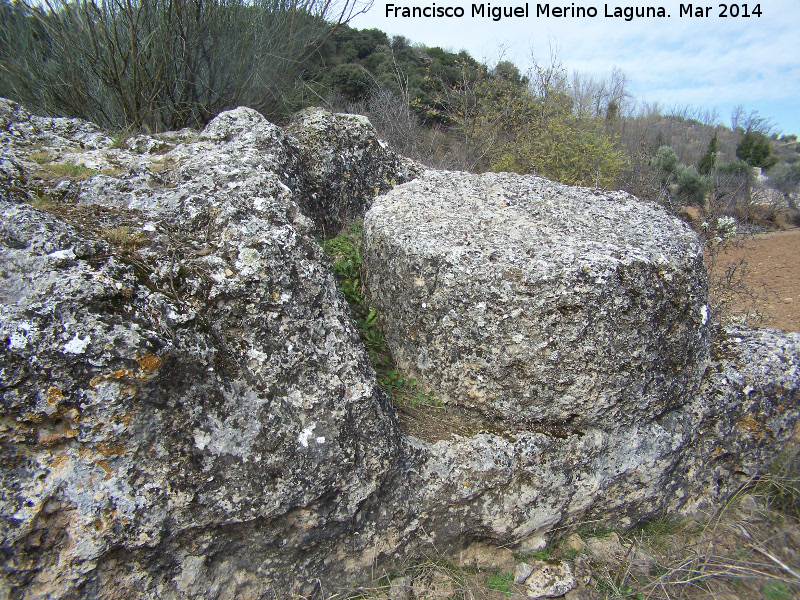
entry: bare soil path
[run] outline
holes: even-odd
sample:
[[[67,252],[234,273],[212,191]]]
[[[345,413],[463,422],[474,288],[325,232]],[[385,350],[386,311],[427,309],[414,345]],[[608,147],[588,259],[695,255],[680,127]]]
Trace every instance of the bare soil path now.
[[[731,248],[721,256],[723,261],[733,261],[744,259],[747,263],[744,275],[744,282],[747,287],[757,293],[758,297],[750,304],[765,316],[761,325],[793,332],[800,332],[800,229],[796,229],[760,234],[746,240],[738,248]],[[733,311],[747,310],[749,302],[742,300],[733,305]]]

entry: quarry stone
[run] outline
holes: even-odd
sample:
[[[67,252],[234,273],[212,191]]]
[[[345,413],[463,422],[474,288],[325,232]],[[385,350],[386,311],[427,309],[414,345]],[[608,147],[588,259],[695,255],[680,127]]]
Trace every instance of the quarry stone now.
[[[532,599],[556,597],[563,596],[577,585],[571,569],[568,562],[542,561],[535,561],[531,566],[532,571],[525,581],[527,588],[527,597]]]
[[[528,176],[427,171],[421,177],[378,198],[365,218],[362,252],[367,303],[377,309],[390,351],[397,364],[440,398],[491,417],[531,425],[574,428],[592,426],[613,429],[653,419],[687,403],[696,392],[708,362],[708,314],[701,244],[689,227],[656,206],[641,202],[627,194],[570,187]]]

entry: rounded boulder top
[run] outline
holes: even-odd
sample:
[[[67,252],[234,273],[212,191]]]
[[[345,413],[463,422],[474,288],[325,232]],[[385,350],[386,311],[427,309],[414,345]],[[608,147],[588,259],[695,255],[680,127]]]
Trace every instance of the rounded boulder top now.
[[[701,244],[691,229],[656,205],[642,202],[627,194],[573,187],[530,176],[427,171],[423,176],[376,199],[365,220],[363,248],[367,300],[380,314],[389,348],[399,366],[446,401],[520,424],[548,423],[574,428],[594,426],[607,428],[649,420],[688,401],[698,386],[708,358],[706,286]]]

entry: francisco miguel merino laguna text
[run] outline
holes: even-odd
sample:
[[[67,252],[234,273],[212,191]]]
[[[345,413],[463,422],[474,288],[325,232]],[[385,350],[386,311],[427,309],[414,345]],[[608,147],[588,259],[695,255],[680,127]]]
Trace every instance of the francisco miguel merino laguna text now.
[[[465,9],[460,6],[438,6],[434,3],[428,6],[406,6],[391,4],[386,4],[386,17],[423,18],[433,18],[450,17],[460,18],[465,16]],[[471,4],[471,17],[490,18],[496,22],[503,18],[520,17],[526,18],[530,16],[529,3],[525,2],[524,6],[493,6],[489,3]],[[535,17],[568,17],[572,18],[591,17],[597,17],[599,12],[595,6],[577,6],[573,3],[568,6],[552,6],[548,3],[536,5]],[[610,7],[605,3],[603,16],[613,18],[623,18],[627,21],[631,21],[635,17],[669,17],[663,7],[641,6]]]

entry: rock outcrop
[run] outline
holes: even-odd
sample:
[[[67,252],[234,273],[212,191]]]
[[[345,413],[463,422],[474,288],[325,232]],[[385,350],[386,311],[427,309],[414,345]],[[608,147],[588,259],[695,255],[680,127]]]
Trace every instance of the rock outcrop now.
[[[312,574],[344,570],[343,550],[360,506],[371,499],[400,458],[400,435],[389,401],[377,384],[369,360],[322,251],[311,235],[312,222],[298,211],[291,186],[300,180],[297,145],[253,110],[239,109],[219,116],[195,139],[159,156],[106,147],[75,153],[75,139],[50,147],[48,138],[36,140],[35,151],[55,161],[38,167],[21,143],[12,157],[30,186],[41,169],[43,178],[63,171],[46,168],[68,155],[107,173],[71,183],[71,192],[62,197],[56,182],[37,202],[47,213],[20,202],[8,185],[0,209],[2,383],[2,542],[4,587],[27,597],[232,597],[286,593],[294,581],[297,592],[313,593]],[[31,122],[22,115],[8,127],[15,131]],[[115,162],[123,172],[109,172]]]
[[[0,464],[0,598],[223,598],[324,597],[402,559],[461,548],[475,540],[534,549],[557,528],[592,518],[621,527],[665,509],[684,510],[724,497],[790,438],[798,413],[798,335],[766,331],[730,331],[709,350],[699,252],[693,236],[656,209],[623,197],[557,186],[532,178],[433,173],[376,201],[367,218],[366,276],[387,334],[396,356],[432,388],[441,385],[454,419],[469,416],[472,428],[427,441],[404,435],[375,375],[326,258],[312,235],[368,208],[377,192],[413,175],[414,168],[376,142],[365,121],[313,111],[299,118],[287,133],[247,108],[222,113],[204,129],[116,140],[85,121],[30,116],[20,105],[0,100]],[[451,222],[430,220],[417,229],[392,219],[417,217],[402,195],[423,189],[428,203],[449,202]],[[469,382],[452,369],[462,352],[470,360]],[[542,206],[534,219],[529,190],[542,191]],[[530,247],[530,235],[544,232],[552,244]],[[318,159],[316,146],[330,148],[332,165]],[[377,258],[397,261],[387,269]]]
[[[303,174],[305,178],[304,192],[299,199],[301,209],[307,214],[315,215],[316,232],[320,235],[334,236],[346,225],[363,215],[378,195],[386,192],[394,186],[414,178],[421,169],[410,160],[399,157],[382,141],[378,139],[376,131],[365,116],[350,114],[333,114],[323,109],[313,108],[299,112],[287,129],[300,142]]]

